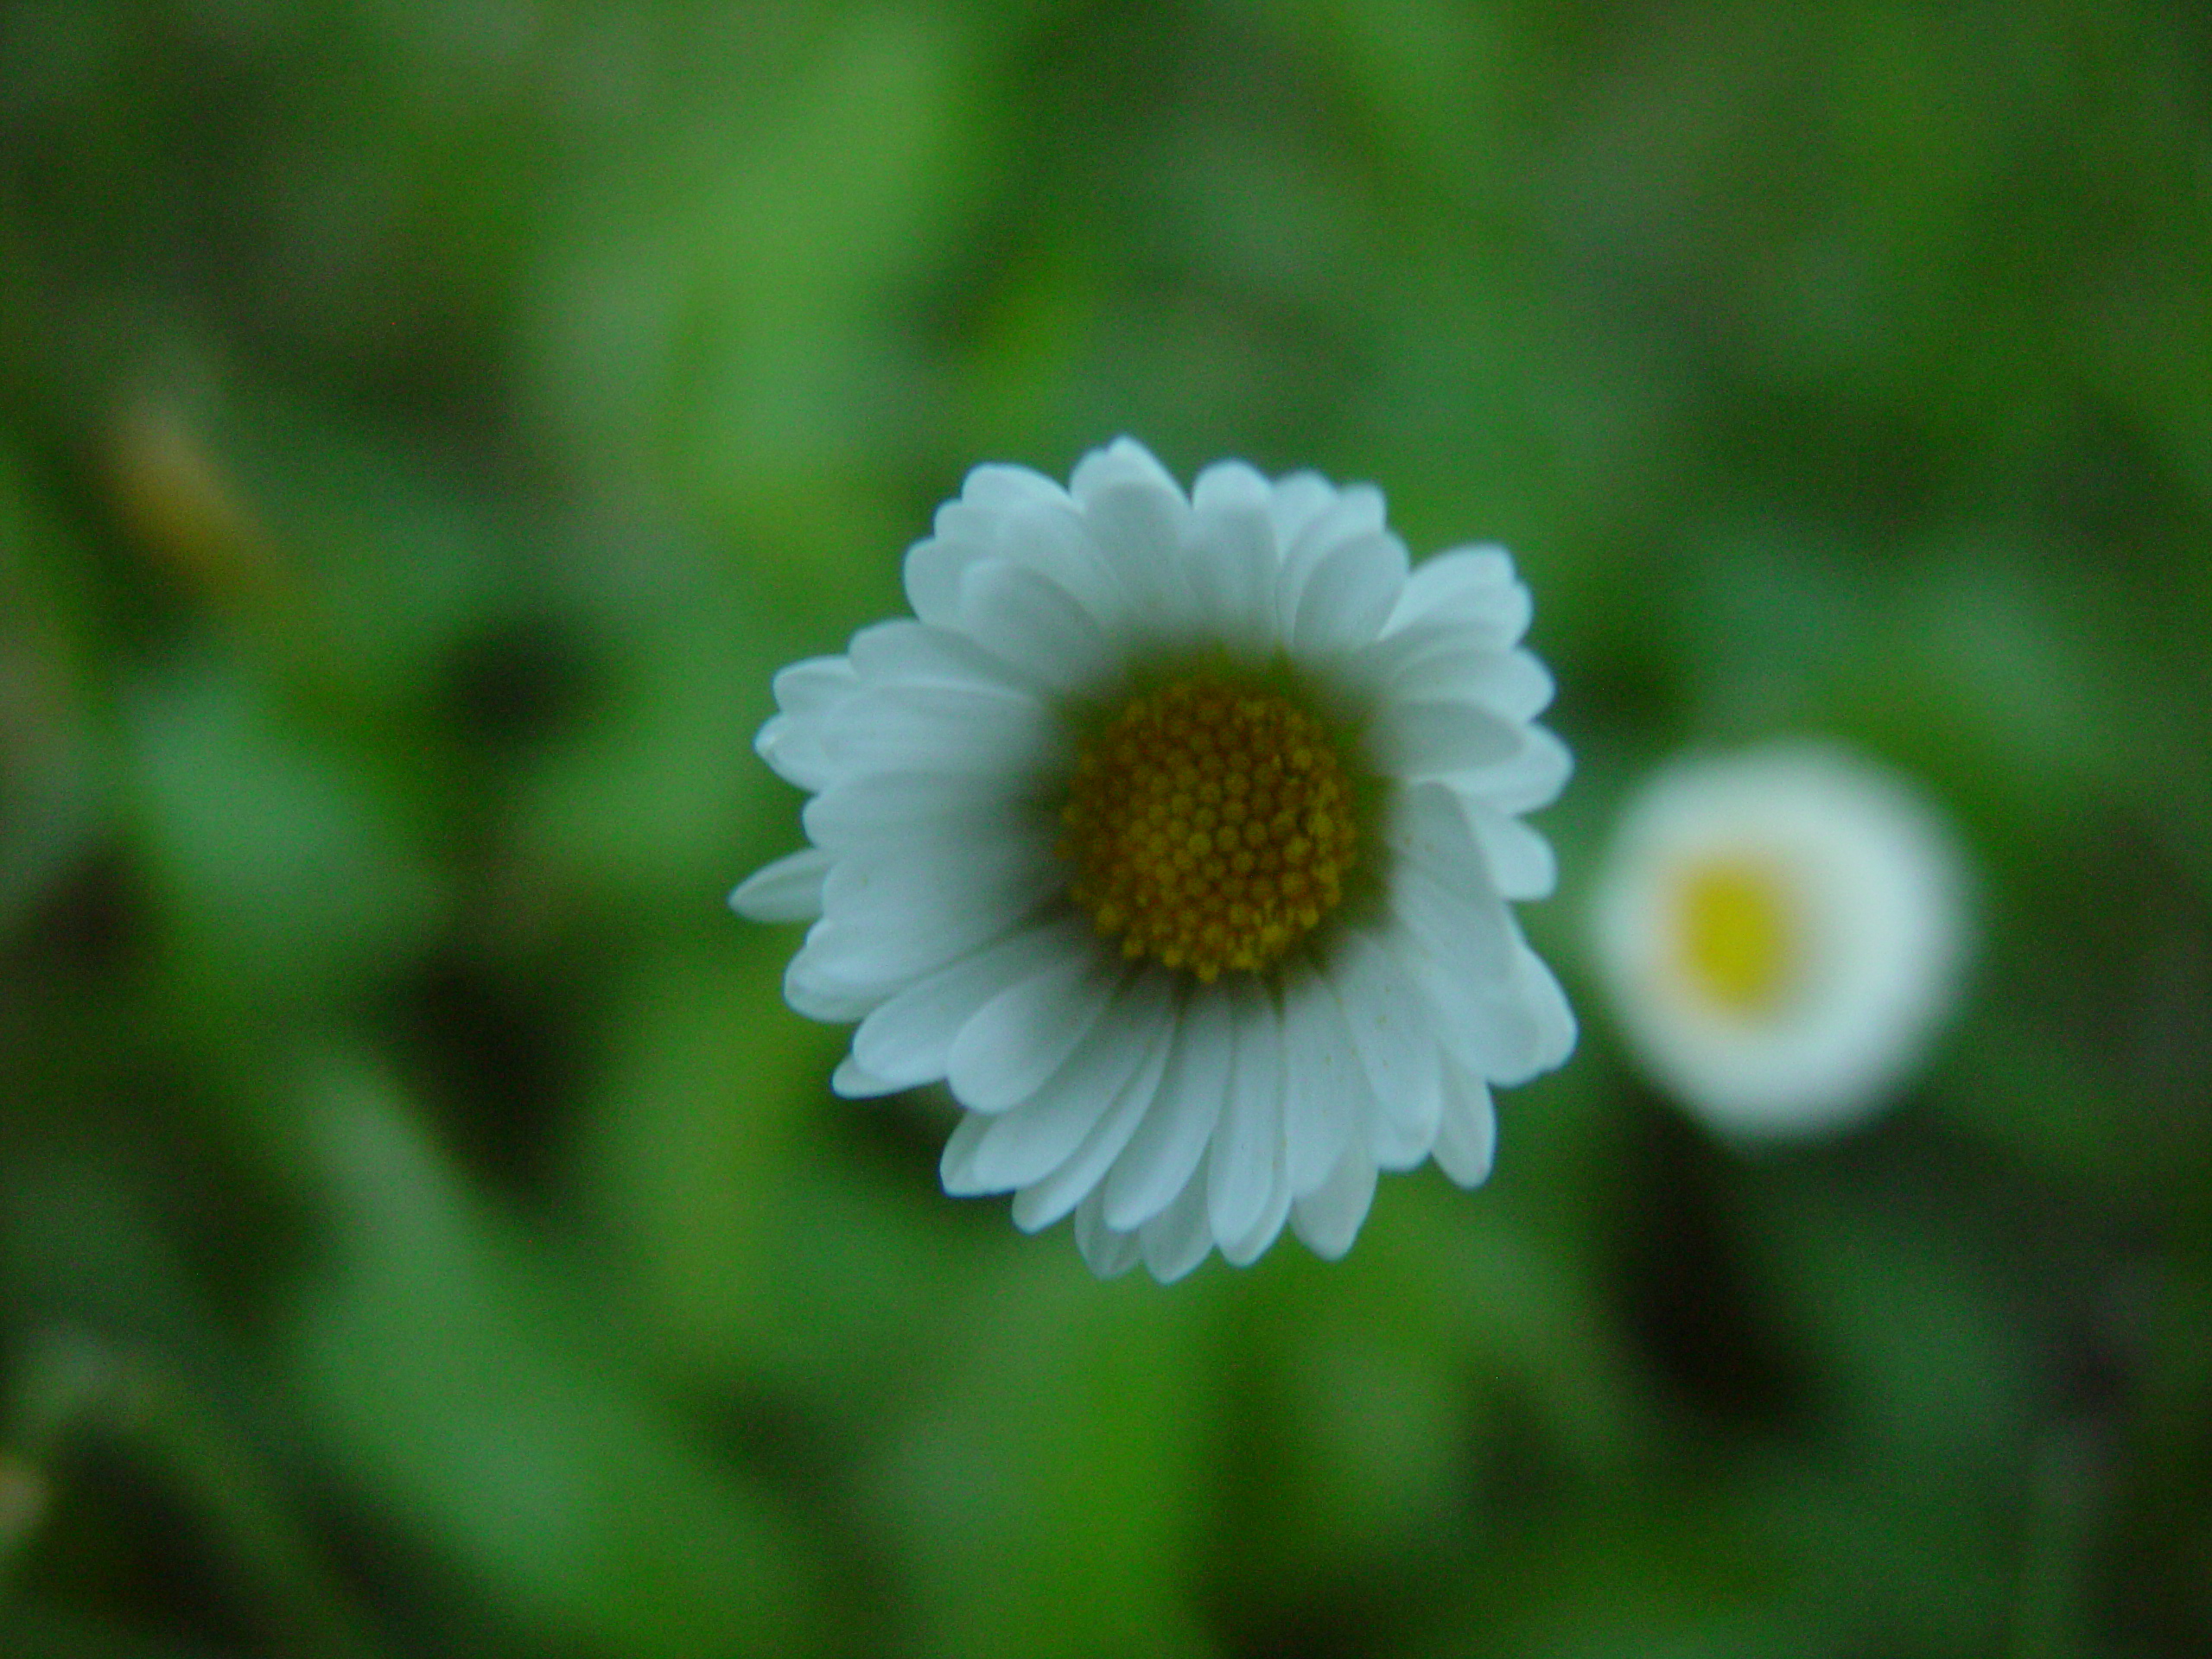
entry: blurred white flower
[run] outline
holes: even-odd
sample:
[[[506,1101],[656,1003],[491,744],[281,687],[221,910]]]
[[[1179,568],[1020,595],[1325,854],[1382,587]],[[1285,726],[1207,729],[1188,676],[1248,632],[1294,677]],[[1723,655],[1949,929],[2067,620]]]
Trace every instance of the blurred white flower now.
[[[1519,645],[1530,601],[1502,550],[1459,549],[1410,569],[1373,487],[1337,489],[1309,472],[1271,482],[1241,462],[1214,465],[1186,495],[1142,447],[1126,438],[1082,460],[1068,488],[1015,467],[979,467],[904,565],[915,616],[862,630],[846,653],[784,670],[757,749],[784,778],[814,793],[803,818],[813,847],[764,868],[732,896],[747,916],[814,922],[785,981],[791,1006],[813,1018],[861,1022],[833,1084],[848,1096],[880,1095],[944,1079],[964,1112],[941,1162],[949,1192],[1014,1192],[1016,1224],[1034,1231],[1073,1211],[1083,1255],[1103,1275],[1143,1261],[1163,1282],[1191,1271],[1216,1244],[1235,1263],[1254,1260],[1288,1222],[1324,1257],[1348,1249],[1368,1210],[1378,1168],[1412,1168],[1431,1154],[1463,1185],[1486,1177],[1495,1135],[1490,1090],[1559,1065],[1574,1042],[1573,1015],[1506,906],[1552,888],[1549,847],[1516,816],[1553,798],[1570,772],[1565,747],[1531,721],[1550,699],[1549,676]]]
[[[1621,819],[1600,880],[1594,913],[1599,956],[1621,1026],[1649,1072],[1695,1116],[1724,1135],[1748,1139],[1810,1135],[1855,1124],[1884,1106],[1918,1065],[1956,995],[1965,941],[1964,871],[1949,834],[1932,810],[1897,776],[1832,747],[1791,742],[1736,755],[1681,760],[1655,778]]]

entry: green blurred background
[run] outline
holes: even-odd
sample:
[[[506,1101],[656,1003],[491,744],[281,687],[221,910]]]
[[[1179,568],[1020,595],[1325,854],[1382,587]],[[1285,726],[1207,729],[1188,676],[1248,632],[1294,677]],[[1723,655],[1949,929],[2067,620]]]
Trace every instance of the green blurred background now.
[[[2212,13],[2143,0],[1809,6],[1323,1],[908,6],[429,0],[10,0],[0,12],[0,1651],[30,1656],[2184,1656],[2212,1648]],[[1351,1257],[1324,1267],[1294,1244],[1174,1287],[1090,1279],[1071,1243],[936,1190],[944,1101],[837,1102],[824,1084],[843,1036],[789,1014],[777,988],[795,934],[728,916],[733,880],[797,841],[797,799],[749,754],[772,669],[899,608],[898,557],[976,460],[1069,465],[1128,430],[1185,476],[1224,454],[1379,482],[1415,552],[1480,536],[1516,550],[1581,772],[1549,813],[1564,882],[1528,919],[1585,1014],[1571,1065],[1505,1097],[1497,1175],[1470,1195],[1429,1171],[1387,1181]],[[1839,735],[1916,774],[1958,821],[1980,874],[1983,947],[1961,1020],[1895,1114],[1841,1144],[1745,1158],[1696,1133],[1625,1066],[1585,965],[1590,874],[1618,803],[1668,753],[1787,731]]]

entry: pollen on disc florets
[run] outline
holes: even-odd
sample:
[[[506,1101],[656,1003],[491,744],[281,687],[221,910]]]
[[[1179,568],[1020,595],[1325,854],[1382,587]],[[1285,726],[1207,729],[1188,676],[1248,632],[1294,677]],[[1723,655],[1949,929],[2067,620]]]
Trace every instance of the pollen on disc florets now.
[[[1338,753],[1321,724],[1283,694],[1198,677],[1134,698],[1081,750],[1062,817],[1067,831],[1059,849],[1078,867],[1070,893],[1103,934],[1118,938],[1126,957],[1149,957],[1211,982],[1225,969],[1257,971],[1275,963],[1340,902],[1357,841],[1352,791]]]

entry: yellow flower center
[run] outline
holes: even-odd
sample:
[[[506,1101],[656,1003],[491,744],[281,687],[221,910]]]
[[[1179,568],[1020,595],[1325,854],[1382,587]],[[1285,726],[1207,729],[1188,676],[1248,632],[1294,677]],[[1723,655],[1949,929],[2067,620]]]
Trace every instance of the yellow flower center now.
[[[1357,841],[1352,792],[1338,754],[1320,723],[1281,694],[1198,676],[1134,698],[1081,750],[1063,817],[1066,832],[1059,849],[1077,866],[1070,893],[1104,936],[1117,937],[1128,958],[1150,957],[1211,982],[1226,968],[1255,972],[1278,961],[1340,902]]]
[[[1732,1015],[1748,1018],[1771,1012],[1794,990],[1801,963],[1799,926],[1785,883],[1772,868],[1757,859],[1738,855],[1716,856],[1688,867],[1678,878],[1675,925],[1678,962],[1693,984],[1707,1000]]]

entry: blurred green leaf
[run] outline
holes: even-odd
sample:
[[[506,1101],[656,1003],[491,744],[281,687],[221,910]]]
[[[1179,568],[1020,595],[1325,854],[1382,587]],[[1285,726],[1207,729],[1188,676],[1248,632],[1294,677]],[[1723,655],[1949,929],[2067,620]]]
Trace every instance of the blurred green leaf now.
[[[2037,1376],[2031,1337],[2008,1303],[2008,1287],[1962,1217],[1922,1197],[1856,1205],[1776,1167],[1754,1186],[1746,1186],[1745,1253],[1766,1281],[1768,1303],[1783,1306],[1816,1369],[1815,1386],[1827,1396],[1832,1422],[1847,1440],[1900,1465],[1941,1466],[1949,1478],[1970,1482],[1977,1472],[2007,1465],[2032,1418]]]
[[[687,950],[655,962],[618,1006],[594,1115],[586,1131],[584,1174],[621,1266],[635,1277],[645,1313],[690,1363],[726,1376],[762,1367],[782,1374],[795,1360],[804,1380],[859,1389],[887,1380],[882,1367],[912,1335],[899,1319],[869,1342],[870,1325],[909,1306],[915,1293],[894,1229],[868,1226],[849,1178],[823,1157],[828,1074],[841,1046],[835,1035],[780,1008],[780,978],[789,940],[763,929],[721,950]],[[821,1283],[825,1272],[855,1269],[851,1277]],[[812,1217],[825,1209],[836,1218],[826,1226]]]
[[[1203,1654],[1211,1651],[1191,1600],[1204,1519],[1204,1431],[1211,1389],[1192,1296],[1170,1300],[1142,1276],[1098,1286],[1065,1249],[1015,1252],[974,1287],[932,1352],[912,1357],[930,1371],[930,1387],[891,1436],[875,1500],[899,1540],[912,1584],[915,1650],[931,1655]]]
[[[773,523],[779,501],[849,471],[871,447],[899,444],[925,396],[920,362],[893,327],[902,291],[949,248],[982,167],[982,116],[957,37],[941,23],[894,12],[861,9],[825,22],[804,62],[766,95],[718,87],[594,170],[580,199],[582,232],[560,251],[540,282],[533,358],[550,405],[582,427],[586,446],[626,451],[648,435],[677,493],[741,532],[764,512]],[[843,543],[833,523],[791,550],[814,560]],[[728,121],[726,99],[746,95],[751,118]]]
[[[779,659],[767,649],[730,580],[673,556],[654,572],[664,584],[624,620],[622,659],[607,671],[607,708],[575,741],[537,756],[517,784],[511,852],[522,879],[555,895],[618,905],[634,921],[681,918],[690,931],[709,917],[720,927],[723,898],[746,873],[748,845],[762,861],[795,842],[796,797],[758,764],[749,747],[758,724],[772,710],[766,683]]]
[[[541,1642],[651,1657],[799,1650],[812,1625],[815,1588],[794,1523],[715,1455],[702,1437],[657,1402],[621,1356],[620,1329],[575,1300],[581,1287],[550,1276],[542,1246],[473,1199],[376,1072],[341,1061],[301,1102],[310,1118],[333,1213],[332,1258],[299,1320],[297,1375],[340,1468],[410,1530],[447,1554]]]
[[[79,855],[105,815],[108,766],[96,723],[98,659],[92,632],[92,598],[81,576],[79,550],[16,455],[0,448],[0,933],[39,899]]]
[[[235,664],[207,658],[186,660],[133,688],[124,718],[134,825],[165,927],[172,968],[191,992],[267,1008],[296,1008],[342,997],[419,948],[445,900],[438,874],[415,840],[405,809],[339,747],[302,728],[265,679]]]

